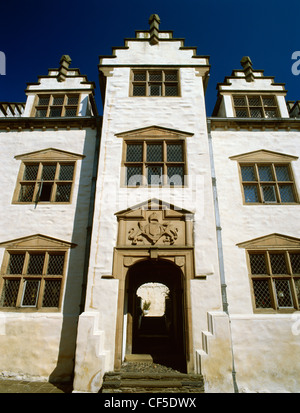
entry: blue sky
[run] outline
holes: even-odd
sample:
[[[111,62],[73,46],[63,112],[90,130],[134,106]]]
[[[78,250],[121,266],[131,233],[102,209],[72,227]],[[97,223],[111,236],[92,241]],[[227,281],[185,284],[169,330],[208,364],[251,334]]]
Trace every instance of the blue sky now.
[[[46,75],[48,68],[58,67],[62,54],[69,54],[72,59],[71,67],[78,67],[82,74],[86,74],[89,80],[96,83],[96,98],[100,114],[102,110],[97,69],[99,55],[110,55],[114,46],[124,46],[124,38],[135,37],[135,30],[147,30],[149,16],[154,13],[159,14],[161,21],[160,30],[173,30],[175,38],[185,38],[185,46],[197,46],[197,55],[210,55],[211,75],[206,97],[207,105],[207,114],[211,115],[216,99],[216,85],[234,70],[240,68],[240,61],[243,56],[250,56],[254,69],[264,70],[265,76],[274,76],[276,82],[285,84],[288,91],[287,100],[300,100],[300,77],[292,74],[291,67],[294,62],[291,57],[294,51],[300,50],[299,20],[300,10],[300,1],[256,0],[247,1],[227,0],[139,0],[115,1],[93,0],[62,2],[53,2],[41,0],[1,2],[0,38],[0,51],[4,52],[6,57],[6,76],[0,76],[0,101],[20,102],[25,101],[26,97],[24,92],[27,82],[36,82],[39,75]]]

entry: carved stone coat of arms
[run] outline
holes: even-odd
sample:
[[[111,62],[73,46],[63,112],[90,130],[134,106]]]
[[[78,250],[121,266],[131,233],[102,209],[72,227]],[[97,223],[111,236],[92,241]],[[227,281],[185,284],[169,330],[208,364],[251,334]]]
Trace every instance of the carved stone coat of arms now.
[[[141,222],[138,222],[136,229],[132,228],[129,232],[128,239],[132,241],[132,245],[137,245],[135,244],[142,243],[146,239],[153,245],[158,242],[161,238],[163,242],[172,245],[178,237],[178,228],[169,222],[160,222],[158,215],[155,212],[150,215],[148,219],[148,223],[143,225]]]

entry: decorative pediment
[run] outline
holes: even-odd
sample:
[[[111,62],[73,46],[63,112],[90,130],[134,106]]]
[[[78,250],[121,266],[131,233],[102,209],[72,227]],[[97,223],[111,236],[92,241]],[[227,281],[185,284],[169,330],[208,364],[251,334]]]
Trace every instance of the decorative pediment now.
[[[48,148],[46,149],[15,156],[15,159],[25,161],[36,161],[40,162],[45,161],[72,161],[80,159],[82,159],[86,156],[82,155],[73,153],[52,148]]]
[[[298,157],[290,155],[280,153],[267,150],[256,150],[258,151],[254,151],[230,157],[231,160],[235,160],[239,162],[290,162],[298,159]]]
[[[192,241],[185,236],[187,232],[191,235],[192,216],[194,215],[189,211],[180,209],[163,201],[156,199],[151,199],[126,210],[116,213],[119,223],[119,228],[118,245],[144,246],[151,245],[185,245],[187,241],[191,245]]]
[[[151,210],[151,211],[162,210],[164,211],[166,217],[171,218],[180,218],[187,214],[193,214],[192,212],[178,207],[177,206],[164,201],[160,200],[156,198],[153,198],[138,204],[116,213],[114,214],[119,218],[144,218],[144,211]]]
[[[152,126],[133,130],[115,134],[115,136],[121,138],[126,139],[128,138],[132,139],[136,138],[141,139],[153,138],[162,139],[170,138],[174,139],[190,137],[193,136],[193,133],[177,130],[167,128],[158,126]]]
[[[264,249],[296,248],[300,248],[300,239],[298,238],[288,236],[275,233],[265,236],[261,237],[244,242],[237,244],[238,247],[248,249]]]
[[[16,239],[1,243],[0,242],[0,247],[10,249],[26,250],[35,249],[55,250],[60,249],[67,249],[75,247],[77,245],[72,243],[43,235],[39,234],[33,235]]]

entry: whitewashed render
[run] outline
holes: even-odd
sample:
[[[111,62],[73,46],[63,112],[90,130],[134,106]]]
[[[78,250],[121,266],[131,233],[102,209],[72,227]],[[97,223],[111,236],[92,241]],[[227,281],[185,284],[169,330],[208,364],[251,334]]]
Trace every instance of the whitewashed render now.
[[[298,197],[294,203],[244,203],[243,198],[243,191],[240,178],[238,155],[252,156],[256,153],[264,152],[261,158],[257,157],[257,161],[266,166],[272,157],[280,163],[280,155],[292,156],[291,166],[295,181],[296,197],[299,192],[300,162],[298,158],[300,153],[299,119],[290,117],[285,102],[285,85],[275,83],[273,78],[264,77],[262,71],[255,71],[250,64],[250,69],[253,76],[252,80],[246,80],[246,71],[236,71],[223,83],[218,85],[219,100],[214,113],[214,117],[209,119],[210,139],[212,146],[219,205],[225,278],[226,280],[237,381],[241,391],[268,392],[299,392],[300,338],[297,321],[297,311],[293,308],[270,312],[268,310],[256,311],[253,302],[245,249],[240,244],[274,234],[293,238],[294,245],[299,247],[300,230],[299,225],[300,214]],[[245,94],[264,94],[277,99],[279,112],[276,118],[262,119],[235,119],[232,96],[241,91]],[[279,242],[276,250],[283,251],[290,247]]]
[[[136,39],[126,39],[126,49],[114,49],[114,56],[101,58],[99,68],[100,74],[105,76],[106,85],[99,165],[97,183],[85,312],[80,317],[77,344],[74,387],[75,391],[96,391],[100,386],[103,373],[114,369],[118,288],[118,280],[111,278],[113,263],[113,250],[116,245],[118,225],[115,215],[118,212],[155,198],[188,210],[194,214],[195,270],[190,284],[193,342],[193,370],[207,375],[207,387],[214,387],[213,378],[218,377],[217,388],[224,391],[232,391],[230,340],[228,319],[222,308],[221,293],[213,198],[204,96],[204,87],[209,69],[207,57],[197,56],[193,48],[184,48],[182,40],[173,39],[171,33],[164,33],[164,37],[154,45],[150,44],[148,39],[141,40],[138,31]],[[187,163],[189,186],[182,188],[121,188],[121,173],[122,139],[115,135],[154,126],[192,134],[186,138]],[[177,97],[138,97],[129,95],[130,85],[130,72],[133,67],[170,68],[179,69],[181,95]],[[209,340],[210,354],[206,353]]]
[[[133,354],[137,345],[134,336],[138,298],[133,297],[140,286],[142,300],[151,300],[149,286],[160,285],[160,291],[167,291],[168,302],[159,297],[161,308],[173,312],[174,348],[179,341],[185,372],[203,375],[206,392],[299,392],[300,300],[300,236],[299,225],[300,133],[299,102],[285,102],[286,89],[259,70],[253,70],[249,57],[241,60],[242,67],[218,85],[218,98],[212,117],[206,116],[205,93],[210,70],[209,57],[197,55],[195,48],[186,47],[183,39],[174,39],[172,31],[159,31],[159,16],[151,15],[149,30],[139,31],[121,47],[114,47],[112,56],[100,56],[99,79],[103,105],[103,117],[98,116],[94,98],[94,85],[76,69],[70,69],[70,58],[64,55],[59,69],[52,69],[36,83],[28,84],[26,104],[0,102],[1,175],[4,184],[1,190],[0,258],[1,268],[0,300],[3,304],[4,280],[8,278],[7,251],[20,251],[32,242],[63,247],[68,250],[62,297],[59,308],[14,307],[6,304],[0,308],[0,376],[45,380],[69,380],[74,373],[73,392],[99,392],[106,372],[118,370],[128,354]],[[150,143],[183,143],[186,180],[185,186],[127,186],[125,180],[127,170],[126,145],[136,143]],[[15,202],[22,162],[41,158],[49,161],[74,159],[76,163],[70,202]],[[254,182],[242,182],[241,167],[255,165],[290,165],[290,182],[276,183],[278,190],[284,185],[293,185],[293,200],[289,202],[263,202],[244,199],[244,187],[253,190]],[[269,284],[275,297],[270,306],[259,306],[253,291],[249,253],[268,256],[272,253],[286,254],[287,264],[294,274],[275,274]],[[177,93],[165,97],[162,88],[155,95],[142,96],[133,92],[134,74],[138,69],[147,72],[177,71]],[[51,116],[51,104],[45,113],[37,95],[67,95],[71,93],[80,94],[75,116]],[[282,292],[275,290],[277,280],[289,281],[289,306],[278,305]],[[260,97],[258,109],[247,103],[236,105],[235,97]],[[262,273],[252,275],[254,282],[268,275]],[[274,108],[262,98],[274,99]],[[146,83],[149,90],[152,84],[149,77]],[[294,254],[292,268],[289,250]],[[265,182],[260,189],[274,184]]]
[[[88,97],[93,95],[93,83],[83,83],[87,79],[74,69],[65,81],[58,81],[59,70],[49,71],[48,76],[41,77],[37,84],[29,84],[26,91],[27,97],[25,112],[16,120],[5,116],[1,125],[0,137],[1,145],[1,172],[4,184],[1,190],[0,259],[2,264],[5,250],[3,243],[41,234],[58,242],[74,244],[68,254],[66,275],[63,286],[63,299],[59,309],[50,311],[46,309],[37,310],[33,308],[19,308],[14,311],[10,308],[2,308],[0,315],[0,344],[1,348],[0,363],[0,377],[46,380],[68,380],[72,377],[78,315],[80,310],[88,220],[90,205],[92,176],[96,139],[96,125],[94,121],[89,125],[91,109],[87,103]],[[47,202],[17,203],[13,201],[21,160],[15,158],[21,155],[36,153],[39,160],[39,153],[50,148],[59,153],[77,155],[71,203],[51,203]],[[74,122],[74,118],[56,119],[51,123],[46,119],[31,117],[34,110],[33,104],[37,93],[47,93],[54,89],[68,93],[72,92],[81,93],[78,118],[83,118]]]

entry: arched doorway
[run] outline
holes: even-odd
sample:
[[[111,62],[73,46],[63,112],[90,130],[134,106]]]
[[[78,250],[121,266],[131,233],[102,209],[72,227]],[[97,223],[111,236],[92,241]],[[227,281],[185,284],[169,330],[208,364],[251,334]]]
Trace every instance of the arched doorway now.
[[[179,267],[169,261],[161,259],[155,260],[148,259],[138,262],[130,267],[126,276],[125,291],[125,304],[124,313],[126,317],[126,323],[124,323],[123,340],[125,347],[125,354],[150,354],[156,363],[163,364],[184,372],[186,371],[185,343],[184,331],[185,331],[183,275]],[[152,291],[145,292],[145,288],[150,288],[151,285]],[[146,309],[150,304],[149,313],[146,313]],[[157,309],[152,309],[155,304]],[[160,301],[159,306],[157,301]]]

